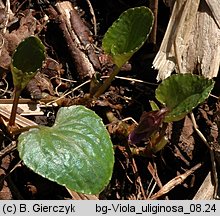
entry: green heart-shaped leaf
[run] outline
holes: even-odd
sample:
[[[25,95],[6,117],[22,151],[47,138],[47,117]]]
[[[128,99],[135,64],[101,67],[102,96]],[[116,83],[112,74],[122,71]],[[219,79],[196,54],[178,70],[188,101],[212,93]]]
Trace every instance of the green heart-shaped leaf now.
[[[214,86],[214,81],[210,79],[207,79],[202,76],[195,75],[187,73],[188,74],[178,74],[170,76],[161,83],[156,90],[156,96],[157,100],[166,106],[170,111],[165,118],[165,121],[168,122],[177,121],[185,117],[185,115],[193,110],[196,106],[204,101],[209,95]]]
[[[41,68],[44,60],[45,60],[45,48],[40,39],[34,36],[30,36],[21,42],[18,46],[14,52],[13,57],[12,55],[11,69],[13,77],[14,86],[22,90],[33,77],[36,74],[37,70]]]
[[[143,6],[141,7],[131,8],[121,14],[119,18],[113,23],[106,33],[103,39],[102,44],[103,50],[112,57],[113,61],[119,68],[130,59],[133,54],[143,45],[147,38],[151,30],[153,23],[153,14],[149,8]]]
[[[108,133],[100,117],[91,110],[88,109],[83,106],[72,106],[70,107],[60,108],[57,114],[56,122],[53,127],[39,127],[39,129],[31,129],[30,131],[23,133],[19,136],[18,150],[21,158],[27,166],[37,173],[68,188],[81,193],[94,194],[100,193],[108,183],[111,177],[113,169],[114,159],[113,147]]]

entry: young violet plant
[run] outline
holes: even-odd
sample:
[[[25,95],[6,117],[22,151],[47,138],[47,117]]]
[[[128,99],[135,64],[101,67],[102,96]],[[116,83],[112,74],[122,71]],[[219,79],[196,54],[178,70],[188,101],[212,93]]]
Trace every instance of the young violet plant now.
[[[137,144],[141,142],[142,141],[147,141],[158,129],[164,120],[165,116],[168,111],[168,109],[167,108],[163,108],[160,110],[148,112],[144,111],[140,118],[139,124],[138,125],[129,135],[129,142],[130,140],[133,144]]]
[[[10,118],[9,123],[9,127],[12,127],[14,125],[15,121],[16,114],[19,97],[22,91],[30,80],[34,77],[37,72],[42,66],[43,62],[45,59],[45,48],[43,44],[41,43],[40,39],[34,36],[30,36],[24,40],[19,44],[12,57],[11,67],[12,77],[13,75],[14,91],[14,100]]]
[[[129,141],[134,144],[140,143],[140,142],[150,138],[151,143],[151,147],[146,146],[153,153],[155,153],[163,148],[166,144],[167,140],[164,136],[167,123],[181,120],[197,106],[208,98],[209,95],[214,86],[215,82],[213,80],[204,78],[204,77],[187,73],[188,74],[179,74],[173,75],[161,82],[156,90],[156,99],[162,104],[164,108],[160,109],[153,104],[154,109],[158,109],[157,111],[145,112],[141,116],[139,124],[129,136]],[[158,136],[156,133],[158,131],[161,124],[165,125],[162,129],[162,134]]]
[[[33,128],[27,128],[28,131],[21,133],[18,138],[18,145],[17,147],[19,154],[25,165],[40,175],[67,187],[68,189],[83,193],[94,194],[101,192],[111,179],[114,162],[114,157],[113,146],[108,132],[103,123],[101,118],[93,111],[83,106],[80,105],[60,108],[56,117],[55,124],[51,127],[42,126],[38,125]],[[42,65],[45,58],[45,48],[38,37],[32,36],[27,38],[19,44],[12,57],[11,68],[15,90],[15,95],[11,117],[9,123],[9,131],[15,122],[15,116],[20,93]]]
[[[113,23],[104,36],[102,43],[102,47],[105,53],[109,55],[115,65],[114,69],[109,78],[105,80],[105,81],[98,89],[93,96],[94,98],[98,98],[110,85],[115,76],[118,74],[121,68],[133,55],[136,52],[140,49],[147,39],[151,31],[153,24],[154,19],[153,14],[149,8],[142,6],[141,7],[131,8],[121,14],[119,18]]]

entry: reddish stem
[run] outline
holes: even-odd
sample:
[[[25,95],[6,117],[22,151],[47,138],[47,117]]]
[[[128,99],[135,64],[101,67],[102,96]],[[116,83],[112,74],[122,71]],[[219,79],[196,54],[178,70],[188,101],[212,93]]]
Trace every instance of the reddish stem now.
[[[11,115],[9,121],[9,127],[11,127],[15,125],[16,114],[18,105],[19,99],[21,92],[21,90],[17,88],[15,88],[15,94],[12,108],[11,113]]]

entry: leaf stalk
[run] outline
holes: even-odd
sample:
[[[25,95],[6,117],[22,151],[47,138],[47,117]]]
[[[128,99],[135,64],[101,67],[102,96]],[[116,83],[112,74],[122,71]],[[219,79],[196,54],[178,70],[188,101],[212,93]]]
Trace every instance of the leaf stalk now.
[[[9,127],[11,127],[15,125],[16,114],[19,100],[20,95],[22,90],[20,89],[22,88],[19,88],[15,87],[15,93],[13,103],[12,109],[9,121]]]
[[[97,98],[105,92],[107,88],[111,85],[111,83],[117,74],[119,73],[120,69],[116,64],[115,67],[113,71],[110,75],[98,89],[94,95],[93,94],[93,98]]]

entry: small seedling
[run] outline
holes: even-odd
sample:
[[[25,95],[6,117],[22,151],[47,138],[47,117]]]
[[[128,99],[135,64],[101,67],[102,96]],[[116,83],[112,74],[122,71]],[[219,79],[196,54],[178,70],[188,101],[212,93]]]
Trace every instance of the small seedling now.
[[[9,123],[9,127],[10,127],[14,126],[16,115],[17,108],[19,97],[22,91],[30,80],[34,77],[37,72],[42,66],[43,63],[45,59],[45,48],[40,39],[34,36],[30,36],[24,40],[19,44],[12,57],[11,67],[12,77],[13,75],[14,91],[14,100],[10,118]]]
[[[138,127],[131,133],[129,137],[129,141],[135,144],[150,138],[151,148],[150,146],[152,152],[155,153],[160,150],[165,146],[167,142],[167,138],[164,136],[166,128],[166,124],[170,122],[177,121],[181,120],[197,106],[208,98],[209,95],[214,86],[215,82],[211,79],[207,79],[201,76],[190,74],[177,74],[171,76],[160,83],[156,91],[156,99],[161,103],[163,107],[160,111],[156,104],[151,102],[152,108],[159,111],[144,112],[140,120]],[[165,125],[162,129],[159,135],[157,133],[161,124]]]
[[[129,137],[129,141],[133,143],[133,144],[137,144],[141,142],[142,141],[146,141],[156,132],[154,131],[158,131],[158,129],[164,120],[165,117],[167,112],[168,112],[168,109],[164,108],[163,108],[160,110],[148,112],[145,111],[141,116],[138,126],[130,133]]]
[[[153,24],[153,14],[149,8],[143,6],[141,7],[131,8],[121,14],[119,18],[113,23],[104,36],[102,43],[102,47],[105,53],[109,55],[115,65],[114,69],[110,76],[96,92],[93,96],[94,98],[98,98],[110,85],[114,78],[119,72],[121,68],[133,55],[136,52],[141,48],[147,39],[151,31]]]

